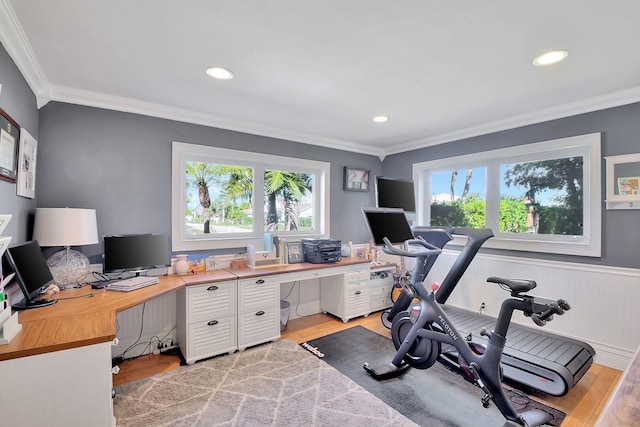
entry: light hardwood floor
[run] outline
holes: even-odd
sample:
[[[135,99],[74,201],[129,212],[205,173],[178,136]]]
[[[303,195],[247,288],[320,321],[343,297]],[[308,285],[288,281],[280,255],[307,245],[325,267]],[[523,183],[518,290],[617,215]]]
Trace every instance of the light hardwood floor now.
[[[598,418],[621,377],[622,372],[605,366],[594,364],[574,388],[561,398],[539,394],[532,397],[548,405],[564,411],[567,415],[563,423],[563,427],[579,427],[595,425]],[[282,334],[282,339],[290,339],[296,342],[301,343],[355,326],[360,325],[390,338],[390,332],[381,323],[379,313],[374,313],[367,317],[354,319],[345,324],[341,320],[329,315],[319,314],[291,320],[287,323],[287,328]],[[114,375],[113,384],[117,385],[149,376],[161,372],[169,371],[179,366],[180,358],[174,355],[148,355],[124,362],[120,366],[120,374]]]

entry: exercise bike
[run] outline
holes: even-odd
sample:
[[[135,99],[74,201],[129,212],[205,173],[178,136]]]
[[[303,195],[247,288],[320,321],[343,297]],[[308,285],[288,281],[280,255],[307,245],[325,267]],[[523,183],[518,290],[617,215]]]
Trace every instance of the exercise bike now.
[[[554,300],[524,294],[536,287],[535,281],[494,277],[486,279],[510,292],[510,298],[503,301],[494,331],[484,330],[480,333],[488,338],[486,347],[471,343],[468,338],[462,335],[450,321],[436,298],[437,287],[427,290],[423,283],[427,270],[442,250],[421,238],[412,238],[404,241],[403,249],[395,248],[388,238],[384,237],[382,250],[388,254],[416,258],[410,281],[405,281],[403,292],[413,302],[407,310],[395,314],[391,324],[392,340],[397,351],[391,362],[381,367],[374,367],[365,362],[364,369],[374,377],[380,379],[398,375],[410,367],[421,369],[431,368],[440,355],[443,344],[455,347],[461,366],[465,367],[470,378],[484,393],[481,402],[484,407],[489,407],[492,400],[506,419],[505,426],[539,426],[551,420],[552,416],[541,410],[532,410],[522,413],[516,411],[504,393],[500,363],[513,310],[521,311],[539,326],[543,326],[556,315],[561,315],[571,307],[565,300]]]

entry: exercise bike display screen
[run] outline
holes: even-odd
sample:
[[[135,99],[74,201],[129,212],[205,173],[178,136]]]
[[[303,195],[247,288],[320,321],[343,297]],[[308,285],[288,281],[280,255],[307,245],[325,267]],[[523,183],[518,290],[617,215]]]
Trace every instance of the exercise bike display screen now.
[[[414,238],[409,224],[404,211],[402,209],[382,208],[362,208],[364,217],[375,245],[384,245],[384,238],[387,237],[392,244],[398,244]]]

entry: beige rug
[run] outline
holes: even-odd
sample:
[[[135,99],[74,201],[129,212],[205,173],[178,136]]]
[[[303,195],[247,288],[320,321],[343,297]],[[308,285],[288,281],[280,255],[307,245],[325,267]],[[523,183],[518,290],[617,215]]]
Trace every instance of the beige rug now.
[[[364,426],[416,426],[411,421],[335,369],[289,340],[283,340],[237,353],[214,358],[145,379],[119,386],[114,401],[114,412],[118,426]]]

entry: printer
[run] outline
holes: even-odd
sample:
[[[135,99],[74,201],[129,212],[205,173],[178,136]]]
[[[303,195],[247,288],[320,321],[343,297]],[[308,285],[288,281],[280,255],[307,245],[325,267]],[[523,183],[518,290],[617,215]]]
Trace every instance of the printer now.
[[[327,238],[318,238],[314,239],[306,238],[302,240],[304,258],[305,262],[316,264],[329,263],[337,262],[341,260],[341,241]]]

